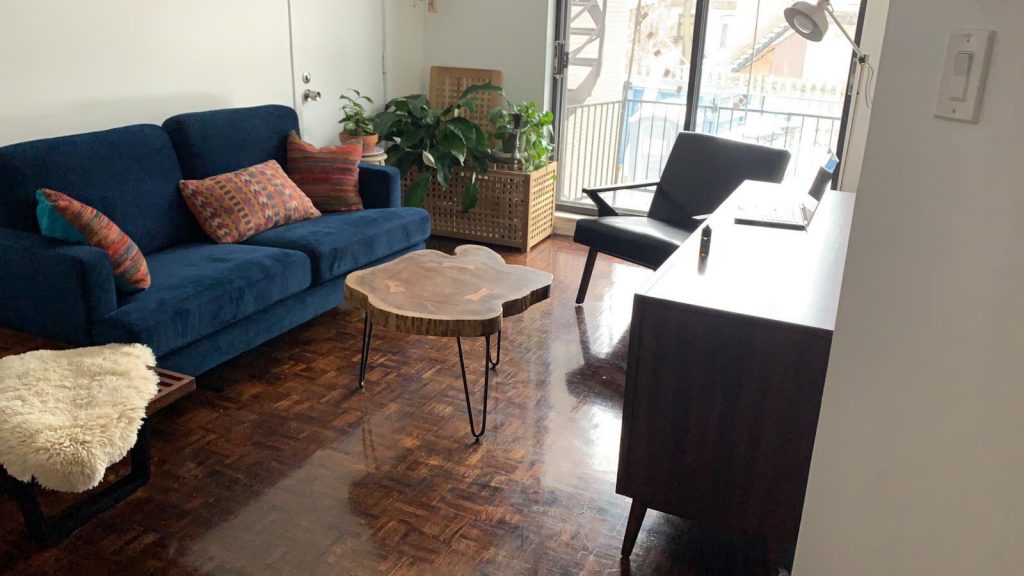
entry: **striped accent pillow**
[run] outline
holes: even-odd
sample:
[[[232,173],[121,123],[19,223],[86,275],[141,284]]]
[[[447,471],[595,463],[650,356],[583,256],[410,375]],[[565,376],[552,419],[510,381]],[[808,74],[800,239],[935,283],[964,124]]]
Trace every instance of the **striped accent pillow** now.
[[[42,234],[49,237],[72,241],[83,241],[105,251],[112,265],[117,286],[123,291],[134,292],[150,288],[151,278],[145,257],[131,238],[101,212],[66,195],[50,189],[42,189],[37,192],[37,213]]]
[[[248,168],[199,180],[181,180],[180,190],[188,206],[207,235],[217,243],[234,243],[241,242],[259,233],[274,227],[314,218],[321,215],[307,196],[291,181],[277,162],[272,160]]]
[[[303,140],[292,130],[287,143],[288,174],[313,202],[318,209],[325,212],[335,212],[361,210],[363,206],[359,191],[358,165],[362,158],[362,145],[328,146],[320,149]]]

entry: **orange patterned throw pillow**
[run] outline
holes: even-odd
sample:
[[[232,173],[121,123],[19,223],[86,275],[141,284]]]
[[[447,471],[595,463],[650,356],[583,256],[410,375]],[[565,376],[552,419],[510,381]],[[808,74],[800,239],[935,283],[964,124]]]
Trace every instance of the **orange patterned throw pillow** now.
[[[62,193],[48,189],[42,189],[37,192],[38,205],[37,211],[42,235],[73,241],[83,241],[105,251],[112,265],[117,287],[123,291],[133,292],[150,288],[151,278],[145,257],[134,242],[112,221],[96,209],[75,200]]]
[[[318,209],[325,212],[334,212],[359,210],[363,208],[358,186],[359,182],[358,165],[362,157],[362,145],[346,145],[318,148],[304,141],[293,131],[290,135],[287,143],[288,173],[291,178],[313,202]]]
[[[183,197],[202,228],[211,239],[218,243],[234,243],[241,242],[259,233],[274,227],[318,217],[320,213],[305,194],[291,181],[277,162],[271,160],[248,168],[199,180],[181,180],[180,187]]]

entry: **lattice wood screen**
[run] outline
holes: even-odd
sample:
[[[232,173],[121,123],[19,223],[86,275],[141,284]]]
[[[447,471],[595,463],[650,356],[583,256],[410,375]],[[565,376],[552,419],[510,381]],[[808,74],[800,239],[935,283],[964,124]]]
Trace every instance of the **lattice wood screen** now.
[[[501,70],[476,69],[433,66],[431,70],[429,99],[435,108],[442,109],[455,102],[463,91],[470,86],[490,82],[497,86],[502,86],[503,76]],[[494,93],[477,94],[474,100],[476,107],[475,113],[464,109],[462,116],[480,125],[487,131],[487,114],[494,108],[502,104],[501,95]]]
[[[525,251],[552,234],[555,205],[555,176],[558,166],[553,162],[547,166],[531,173],[504,170],[494,167],[478,179],[479,189],[479,201],[475,208],[465,214],[461,208],[461,198],[468,175],[457,169],[448,188],[441,188],[436,179],[432,179],[423,205],[431,214],[433,235],[513,247]],[[403,192],[407,191],[415,175],[412,170],[403,180]]]

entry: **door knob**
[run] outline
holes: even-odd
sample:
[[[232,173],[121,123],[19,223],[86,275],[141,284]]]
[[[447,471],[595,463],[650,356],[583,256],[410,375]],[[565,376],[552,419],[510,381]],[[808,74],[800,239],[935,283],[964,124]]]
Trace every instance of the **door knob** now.
[[[313,101],[312,102],[320,101],[322,97],[321,92],[310,89],[307,88],[303,93],[303,102]]]

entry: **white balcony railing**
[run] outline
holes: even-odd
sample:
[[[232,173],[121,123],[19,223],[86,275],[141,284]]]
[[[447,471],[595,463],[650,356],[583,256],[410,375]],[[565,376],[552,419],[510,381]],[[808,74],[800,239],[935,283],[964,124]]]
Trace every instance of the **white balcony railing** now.
[[[561,141],[559,185],[559,203],[586,205],[590,202],[580,191],[585,187],[614,183],[659,179],[677,135],[683,129],[686,107],[685,103],[627,99],[623,101],[579,105],[570,108]],[[804,113],[711,106],[699,106],[697,116],[696,131],[786,149],[794,155],[789,167],[790,176],[814,172],[827,151],[836,147],[841,123],[840,117]],[[651,191],[626,193],[610,199],[621,208],[644,210]]]

